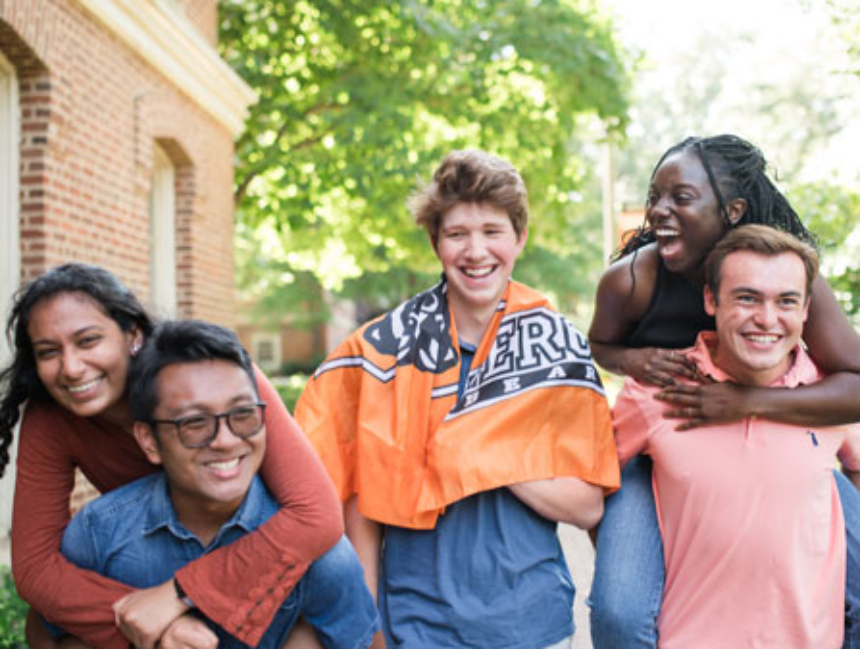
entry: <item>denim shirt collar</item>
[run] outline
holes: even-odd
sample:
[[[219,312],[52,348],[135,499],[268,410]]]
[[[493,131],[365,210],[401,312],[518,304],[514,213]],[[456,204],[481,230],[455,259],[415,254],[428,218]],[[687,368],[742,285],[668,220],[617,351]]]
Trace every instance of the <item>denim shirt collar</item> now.
[[[163,529],[167,530],[174,536],[180,539],[197,539],[196,535],[189,531],[180,521],[170,498],[167,478],[163,469],[159,474],[150,493],[150,501],[146,509],[142,535],[147,536]],[[264,487],[260,478],[257,474],[251,482],[249,489],[239,508],[234,514],[220,529],[210,546],[217,546],[221,538],[228,530],[237,527],[247,532],[253,531],[261,523],[260,514],[263,508]]]

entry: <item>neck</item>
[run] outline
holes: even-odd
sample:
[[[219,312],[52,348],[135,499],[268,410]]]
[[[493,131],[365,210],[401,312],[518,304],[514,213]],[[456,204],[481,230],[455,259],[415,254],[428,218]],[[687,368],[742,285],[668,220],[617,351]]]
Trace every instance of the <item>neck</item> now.
[[[219,532],[222,527],[235,513],[241,504],[241,500],[236,503],[208,503],[198,500],[188,501],[171,491],[171,500],[179,520],[186,529],[195,534],[204,546],[208,546]]]
[[[458,309],[457,304],[452,302],[452,311],[454,319],[456,323],[456,329],[459,340],[478,346],[482,340],[483,336],[486,331],[495,312],[495,308],[485,313],[477,313],[472,309]]]
[[[127,397],[123,397],[118,403],[108,408],[100,414],[93,418],[98,421],[121,428],[127,432],[131,432],[133,424],[133,417],[131,411],[130,404]]]
[[[682,273],[682,276],[688,281],[694,285],[703,288],[705,285],[705,273],[704,264],[702,263],[689,270]]]
[[[788,372],[793,362],[794,356],[793,352],[776,366],[757,370],[744,365],[733,358],[727,358],[725,354],[721,357],[718,344],[713,356],[714,364],[734,379],[739,385],[757,387],[767,387],[772,385]]]

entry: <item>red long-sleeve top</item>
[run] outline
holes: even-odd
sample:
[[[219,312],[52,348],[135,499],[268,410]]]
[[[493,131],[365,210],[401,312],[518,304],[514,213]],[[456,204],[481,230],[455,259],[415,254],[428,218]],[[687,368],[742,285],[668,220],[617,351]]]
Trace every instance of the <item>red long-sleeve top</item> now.
[[[69,506],[76,466],[103,493],[153,472],[158,468],[148,462],[129,431],[80,417],[55,404],[29,403],[21,424],[12,530],[12,570],[20,596],[49,620],[94,647],[126,649],[129,643],[115,624],[112,604],[133,588],[70,564],[59,552],[63,532],[70,519]],[[283,508],[259,529],[232,544],[192,562],[176,573],[176,577],[200,611],[246,644],[257,645],[278,608],[313,561],[335,544],[343,533],[342,508],[323,467],[268,380],[257,371],[261,399],[268,404],[266,411],[267,449],[261,469],[262,478]]]

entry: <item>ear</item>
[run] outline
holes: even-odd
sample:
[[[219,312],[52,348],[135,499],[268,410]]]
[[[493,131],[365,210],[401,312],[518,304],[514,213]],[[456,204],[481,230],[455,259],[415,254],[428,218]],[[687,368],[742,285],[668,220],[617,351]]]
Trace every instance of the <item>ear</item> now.
[[[139,353],[144,341],[144,336],[139,328],[134,328],[127,333],[129,353],[133,358]]]
[[[438,258],[438,232],[435,239],[429,232],[427,233],[429,244],[430,242],[431,247]]]
[[[715,316],[716,312],[717,301],[716,297],[711,290],[709,286],[706,285],[704,289],[704,295],[705,309],[707,314],[711,316]]]
[[[803,324],[807,322],[809,314],[809,309],[812,297],[811,294],[806,297],[803,308],[802,320]]]
[[[150,462],[157,465],[162,464],[162,459],[158,442],[156,435],[148,424],[141,422],[135,422],[133,425],[133,433],[138,444]]]
[[[747,200],[740,197],[729,202],[726,206],[726,211],[730,222],[734,227],[743,217],[747,208]]]
[[[528,236],[528,228],[525,226],[519,238],[518,243],[519,249],[521,252],[526,243]]]

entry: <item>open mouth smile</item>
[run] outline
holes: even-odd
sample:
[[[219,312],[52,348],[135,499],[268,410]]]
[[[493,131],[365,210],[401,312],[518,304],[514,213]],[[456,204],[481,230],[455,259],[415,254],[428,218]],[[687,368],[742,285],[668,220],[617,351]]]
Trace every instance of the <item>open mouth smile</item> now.
[[[488,276],[494,272],[497,266],[486,266],[488,267],[476,268],[465,268],[461,271],[468,277],[474,279],[480,279]]]
[[[241,457],[237,457],[227,460],[213,461],[204,463],[205,467],[219,471],[229,471],[238,467],[241,460]]]
[[[757,333],[753,334],[744,334],[744,337],[754,343],[763,344],[773,344],[779,341],[779,339],[782,337],[776,334]]]
[[[72,386],[66,386],[66,390],[70,393],[74,395],[78,395],[89,391],[93,389],[102,379],[102,377],[98,377],[100,378],[93,379],[84,383]]]

